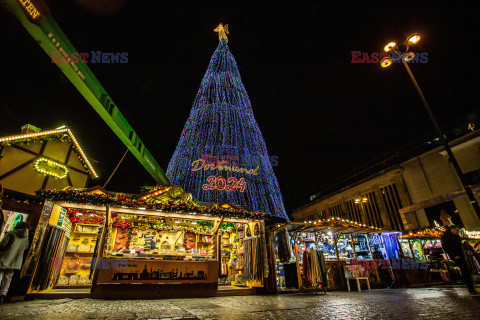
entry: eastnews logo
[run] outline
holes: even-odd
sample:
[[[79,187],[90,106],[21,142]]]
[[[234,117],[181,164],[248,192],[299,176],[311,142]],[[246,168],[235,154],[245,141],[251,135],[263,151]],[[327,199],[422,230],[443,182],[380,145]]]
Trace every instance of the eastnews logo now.
[[[351,57],[352,55],[351,63],[378,63],[384,58],[390,56],[390,54],[385,52],[372,52],[372,53],[357,51],[351,51]],[[411,63],[428,63],[428,52],[416,53],[414,57],[410,60],[404,60],[402,52],[398,52],[392,51],[391,53],[392,63],[400,63],[404,62]]]
[[[376,269],[390,269],[397,270],[395,269],[403,270],[407,270],[420,269],[418,270],[428,269],[428,263],[411,259],[397,259],[377,259],[367,260],[351,259],[350,263],[353,269],[375,270]]]
[[[52,63],[66,63],[64,62],[72,63],[76,63],[80,62],[85,63],[103,63],[107,64],[112,63],[128,63],[128,52],[116,52],[118,53],[96,51],[86,52],[73,52],[70,56],[64,51],[52,51],[51,53]]]

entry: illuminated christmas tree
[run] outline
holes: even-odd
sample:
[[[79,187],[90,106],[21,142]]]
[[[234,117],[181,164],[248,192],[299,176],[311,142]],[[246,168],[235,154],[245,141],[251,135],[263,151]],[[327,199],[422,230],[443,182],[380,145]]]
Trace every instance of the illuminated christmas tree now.
[[[168,166],[167,175],[173,184],[180,186],[193,194],[196,199],[203,202],[226,203],[242,206],[252,211],[265,212],[280,217],[287,218],[279,186],[273,171],[264,140],[253,114],[249,98],[241,79],[235,60],[228,47],[226,36],[220,32],[220,42],[213,55],[196,97],[189,117],[187,121],[174,154]]]

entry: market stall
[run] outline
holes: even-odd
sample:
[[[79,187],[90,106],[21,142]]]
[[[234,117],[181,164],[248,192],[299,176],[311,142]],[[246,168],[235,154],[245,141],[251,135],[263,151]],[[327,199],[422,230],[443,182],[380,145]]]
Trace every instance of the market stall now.
[[[33,268],[35,276],[29,291],[32,294],[72,288],[90,288],[93,298],[148,298],[202,296],[216,296],[219,286],[225,286],[251,289],[264,287],[264,278],[269,275],[266,260],[264,220],[266,214],[249,212],[228,204],[204,206],[193,202],[190,195],[177,187],[157,187],[141,198],[133,199],[120,195],[113,196],[88,194],[75,191],[47,191],[42,194],[48,200],[44,208],[45,222],[37,231],[37,249],[28,253],[28,268]],[[46,240],[46,230],[53,227],[64,232],[62,243]],[[56,210],[60,212],[62,223],[52,218]],[[44,261],[52,261],[47,266]],[[41,286],[34,284],[41,282]]]
[[[305,268],[305,257],[313,251],[318,252],[320,257],[320,272],[324,277],[321,285],[330,290],[342,290],[347,288],[346,278],[369,278],[369,283],[378,284],[383,282],[384,277],[379,269],[387,271],[389,278],[391,274],[385,242],[380,234],[383,230],[374,227],[370,227],[340,218],[330,218],[326,220],[298,222],[292,222],[277,226],[271,231],[276,241],[275,253],[277,281],[277,288],[278,292],[308,289],[311,282]]]
[[[442,248],[441,239],[444,229],[443,227],[438,226],[434,228],[427,228],[413,232],[399,237],[399,242],[401,246],[405,268],[403,268],[408,286],[414,286],[439,283],[450,283],[460,281],[461,279],[460,271],[444,252]],[[462,229],[460,234],[464,242],[464,247],[469,265],[474,279],[479,280],[480,268],[478,250],[480,246],[480,242],[475,231],[469,231]]]

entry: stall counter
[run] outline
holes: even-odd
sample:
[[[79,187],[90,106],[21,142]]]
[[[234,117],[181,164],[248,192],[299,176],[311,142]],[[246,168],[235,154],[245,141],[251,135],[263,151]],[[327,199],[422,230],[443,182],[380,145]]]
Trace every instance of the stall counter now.
[[[96,298],[152,298],[182,297],[197,296],[214,296],[218,288],[218,282],[219,264],[217,260],[203,261],[187,261],[138,259],[102,258],[97,265],[97,274],[92,287],[92,296]]]

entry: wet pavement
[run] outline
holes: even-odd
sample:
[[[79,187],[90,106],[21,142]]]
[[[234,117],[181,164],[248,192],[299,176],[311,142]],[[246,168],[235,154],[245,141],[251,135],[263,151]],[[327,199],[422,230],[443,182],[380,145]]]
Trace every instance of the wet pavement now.
[[[63,319],[67,320],[86,319],[230,319],[297,319],[456,319],[480,319],[480,296],[470,296],[464,287],[448,288],[391,289],[356,292],[330,292],[326,295],[318,294],[290,294],[259,296],[243,296],[185,299],[143,300],[113,300],[75,299],[42,300],[26,301],[11,303],[0,306],[0,320],[32,319]]]

